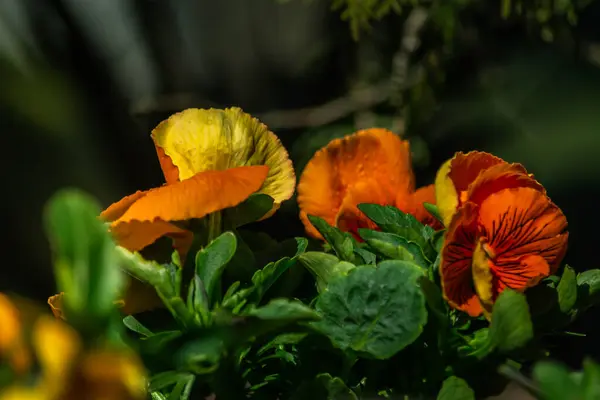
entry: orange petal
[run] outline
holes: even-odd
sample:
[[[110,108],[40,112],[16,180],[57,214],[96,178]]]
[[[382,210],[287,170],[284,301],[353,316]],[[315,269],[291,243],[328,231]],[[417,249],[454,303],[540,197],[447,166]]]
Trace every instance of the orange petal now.
[[[476,205],[467,202],[454,216],[447,230],[441,252],[440,274],[443,293],[444,297],[452,307],[463,311],[474,317],[482,314],[483,310],[474,290],[473,286],[471,265],[475,246],[477,230]]]
[[[361,131],[341,139],[336,139],[317,152],[305,167],[298,186],[298,203],[301,211],[300,216],[310,236],[321,237],[308,220],[307,215],[318,216],[333,225],[348,191],[360,182],[368,181],[377,182],[381,187],[394,193],[411,193],[414,189],[414,177],[412,171],[409,144],[390,131],[383,129],[371,129]]]
[[[445,226],[449,225],[452,218],[457,209],[462,202],[461,198],[463,193],[465,193],[471,183],[476,179],[480,172],[494,165],[506,163],[499,158],[484,152],[474,151],[466,154],[461,152],[456,153],[454,157],[446,162],[440,167],[436,176],[435,183],[436,204]]]
[[[377,225],[368,218],[359,210],[357,206],[364,203],[387,205],[393,204],[393,192],[372,181],[363,181],[358,183],[349,190],[341,205],[335,220],[335,226],[341,230],[352,233],[358,240],[361,240],[357,229],[362,228],[377,229]]]
[[[116,243],[130,251],[139,251],[150,245],[163,236],[180,235],[185,234],[186,231],[168,222],[159,219],[152,221],[143,221],[133,220],[125,222],[116,222],[112,224],[111,231]]]
[[[500,158],[485,152],[477,151],[472,151],[466,154],[461,152],[457,153],[451,161],[450,168],[448,175],[452,181],[458,193],[467,190],[469,186],[478,176],[481,172],[495,165],[506,163],[505,161]]]
[[[156,146],[161,148],[168,159],[162,159],[160,152],[161,166],[170,184],[168,175],[173,174],[171,164],[177,167],[179,180],[188,179],[200,172],[215,170],[224,170],[237,167],[265,165],[269,167],[267,178],[263,182],[260,192],[273,197],[275,206],[288,199],[293,195],[296,184],[296,178],[292,163],[285,148],[277,136],[259,121],[236,107],[225,109],[187,109],[173,115],[158,125],[152,132],[152,138]]]
[[[443,227],[441,223],[426,210],[423,203],[435,204],[436,201],[435,196],[435,185],[432,184],[418,189],[412,195],[406,196],[399,195],[396,201],[396,207],[406,213],[410,213],[423,224],[428,225],[436,229],[440,229]]]
[[[175,183],[179,181],[179,171],[177,167],[173,163],[172,159],[168,156],[166,154],[163,148],[159,146],[155,142],[155,147],[161,168],[167,184],[171,184]]]
[[[480,236],[487,242],[491,268],[495,278],[496,293],[507,287],[517,290],[521,290],[537,283],[539,278],[554,273],[566,252],[568,237],[566,218],[562,212],[544,193],[532,188],[506,189],[490,195],[483,201],[479,210]]]
[[[56,318],[62,319],[64,320],[65,318],[63,310],[62,301],[64,294],[63,292],[60,293],[49,297],[47,302],[51,309],[53,314]]]
[[[528,174],[524,167],[520,164],[516,164],[501,163],[493,166],[481,172],[474,182],[470,185],[466,195],[467,200],[480,205],[489,195],[502,190],[511,188],[526,187],[532,188],[545,194],[545,190],[543,186],[534,179],[532,175]]]
[[[116,221],[115,225],[136,221],[143,222],[153,222],[157,220],[168,221],[178,221],[201,218],[210,213],[237,205],[259,190],[267,175],[268,171],[268,166],[248,166],[219,171],[207,171],[199,173],[188,179],[148,191],[145,196],[140,198]]]
[[[100,218],[108,222],[114,221],[120,218],[129,208],[129,207],[139,199],[148,193],[145,191],[138,191],[133,194],[127,196],[116,202],[112,204],[105,210],[100,214]]]

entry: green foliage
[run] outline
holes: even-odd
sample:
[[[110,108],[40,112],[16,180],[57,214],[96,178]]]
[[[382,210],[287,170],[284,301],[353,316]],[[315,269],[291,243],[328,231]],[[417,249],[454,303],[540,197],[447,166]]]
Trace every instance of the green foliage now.
[[[353,264],[345,261],[341,261],[334,255],[321,252],[307,252],[299,256],[299,260],[305,268],[306,268],[312,273],[316,280],[317,289],[319,293],[325,291],[329,282],[337,277],[346,275],[357,266]]]
[[[441,389],[438,395],[437,400],[475,400],[475,395],[473,391],[469,386],[467,382],[460,378],[452,376],[445,380]]]
[[[150,398],[171,400],[205,398],[212,393],[218,398],[341,399],[406,396],[458,400],[469,400],[493,394],[491,389],[500,378],[496,370],[550,399],[563,398],[572,392],[584,400],[598,397],[599,367],[587,361],[582,373],[574,374],[557,364],[541,363],[535,366],[531,383],[514,366],[514,359],[527,363],[540,358],[546,351],[540,338],[560,333],[569,323],[599,301],[600,270],[593,270],[578,274],[567,265],[560,276],[549,277],[524,293],[506,289],[496,298],[489,319],[472,317],[451,308],[444,298],[439,276],[440,254],[445,236],[394,207],[361,203],[360,210],[378,226],[377,230],[359,229],[363,242],[315,217],[309,218],[328,242],[325,251],[308,251],[308,239],[294,238],[279,242],[264,234],[240,231],[236,228],[264,215],[272,205],[270,198],[256,196],[223,216],[227,230],[208,241],[206,232],[196,232],[196,245],[183,268],[176,252],[168,262],[155,261],[115,246],[97,215],[98,208],[91,199],[77,192],[62,192],[49,203],[46,220],[55,255],[58,283],[70,296],[66,308],[73,323],[88,327],[89,337],[109,336],[124,337],[125,330],[150,374],[148,385]],[[119,297],[122,279],[118,266],[134,277],[153,286],[167,310],[125,316],[119,326],[115,300]],[[307,271],[308,287],[295,283],[300,271]],[[428,208],[434,216],[437,208]]]
[[[370,20],[378,20],[393,12],[400,14],[402,10],[402,5],[409,5],[415,2],[410,0],[332,0],[332,6],[333,10],[341,10],[341,18],[349,22],[352,34],[355,39],[358,39],[361,30],[370,27]]]
[[[431,227],[421,224],[415,217],[410,214],[404,213],[396,208],[389,206],[382,206],[374,204],[361,204],[357,206],[367,217],[377,224],[383,231],[395,234],[408,241],[416,244],[420,247],[423,254],[429,262],[435,260],[436,252],[430,241],[435,231]]]
[[[420,334],[427,319],[424,295],[417,283],[419,277],[423,276],[423,270],[413,263],[400,261],[383,261],[375,268],[371,266],[359,266],[348,274],[331,281],[324,292],[317,297],[316,308],[325,318],[314,326],[328,336],[336,346],[345,351],[351,351],[363,356],[381,359],[390,358],[415,340]]]
[[[549,361],[543,361],[536,364],[533,371],[533,376],[535,381],[539,386],[540,392],[540,398],[546,400],[565,400],[569,399],[586,400],[591,400],[600,398],[600,366],[592,360],[588,359],[583,362],[583,371],[576,373],[570,371],[564,366],[558,363]]]
[[[86,194],[74,189],[67,189],[59,192],[50,199],[45,211],[45,222],[47,234],[53,250],[55,274],[59,291],[67,293],[63,300],[66,316],[83,330],[98,329],[98,325],[106,324],[116,309],[114,303],[120,293],[124,282],[123,275],[116,263],[117,258],[114,243],[104,224],[97,217],[101,209],[96,201]]]

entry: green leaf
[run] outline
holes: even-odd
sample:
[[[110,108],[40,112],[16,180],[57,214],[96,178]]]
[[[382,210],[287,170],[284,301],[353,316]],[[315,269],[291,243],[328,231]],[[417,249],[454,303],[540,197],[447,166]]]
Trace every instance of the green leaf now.
[[[600,399],[600,366],[591,359],[587,358],[583,360],[583,374],[580,386],[581,386],[582,396],[581,398],[586,399]]]
[[[54,269],[59,291],[69,293],[64,298],[64,305],[67,316],[71,321],[81,318],[87,321],[105,320],[109,312],[115,309],[114,303],[121,291],[124,282],[123,275],[116,262],[115,246],[106,226],[98,218],[100,207],[94,199],[85,193],[72,189],[66,189],[58,192],[50,199],[45,210],[45,225],[54,255]]]
[[[235,207],[224,210],[225,225],[227,229],[233,229],[259,220],[269,212],[273,207],[273,198],[263,193],[254,193],[242,203]]]
[[[240,315],[245,316],[254,317],[263,320],[294,321],[317,321],[321,319],[321,316],[314,310],[297,300],[280,299],[276,299],[263,306],[258,308],[254,308]]]
[[[323,373],[316,376],[317,381],[324,386],[327,392],[327,400],[358,400],[358,398],[354,392],[346,386],[345,382],[341,378],[337,377],[333,377],[327,373]]]
[[[443,220],[439,212],[437,205],[425,202],[424,201],[423,205],[426,210],[437,220],[441,223],[443,224]]]
[[[335,256],[331,254],[320,252],[307,252],[299,256],[299,260],[302,265],[309,270],[316,280],[317,288],[318,292],[320,293],[324,291],[331,280],[339,276],[343,276],[356,267],[354,264],[345,261],[341,261]]]
[[[226,351],[225,344],[221,338],[216,335],[200,335],[199,333],[194,335],[197,339],[184,342],[174,353],[175,364],[180,370],[184,370],[192,372],[197,375],[205,375],[214,373],[218,368],[223,356]]]
[[[357,259],[356,255],[354,253],[355,241],[349,233],[340,231],[338,228],[330,226],[326,221],[321,218],[313,216],[308,216],[308,218],[318,231],[322,234],[325,239],[331,246],[337,255],[341,260],[356,263]]]
[[[314,379],[305,381],[300,384],[290,398],[290,400],[303,400],[308,398],[318,400],[358,400],[358,397],[355,392],[348,388],[344,381],[338,377],[334,377],[327,373],[322,373],[317,375]]]
[[[439,230],[441,231],[436,231],[432,236],[430,241],[434,249],[438,254],[440,253],[443,246],[445,233],[447,231],[443,230]]]
[[[369,246],[386,257],[397,260],[410,261],[424,268],[428,268],[430,263],[425,257],[421,248],[417,243],[408,241],[408,240],[396,234],[376,231],[368,229],[361,228],[357,230],[359,234]]]
[[[562,276],[557,287],[558,300],[560,311],[566,314],[570,312],[574,307],[577,301],[577,278],[575,273],[573,269],[567,265],[566,265]]]
[[[126,316],[123,320],[123,323],[126,327],[132,331],[137,333],[143,336],[148,337],[153,335],[153,333],[141,323],[132,315],[128,315],[130,316]]]
[[[451,376],[444,381],[441,389],[437,396],[437,400],[475,400],[476,398],[474,392],[464,380],[455,376]]]
[[[385,232],[396,234],[419,245],[423,251],[424,256],[431,262],[435,259],[436,252],[429,241],[435,232],[431,227],[421,224],[412,214],[404,213],[395,207],[389,206],[383,206],[375,204],[359,204],[358,207],[366,216],[374,222]]]
[[[173,390],[169,395],[168,400],[188,400],[190,396],[193,386],[195,380],[195,376],[189,373],[188,376],[180,379],[176,384]]]
[[[511,290],[504,290],[497,299],[493,307],[489,333],[490,345],[498,349],[503,352],[508,352],[525,346],[533,337],[533,326],[531,320],[528,303],[524,294]]]
[[[426,302],[428,306],[435,314],[441,322],[445,323],[447,320],[447,310],[446,303],[444,302],[440,288],[436,285],[429,279],[425,275],[419,279],[419,283],[422,290],[425,296]]]
[[[354,250],[355,254],[359,255],[362,259],[364,261],[359,264],[371,265],[375,265],[376,263],[376,255],[369,251],[362,248],[355,248]]]
[[[418,280],[425,272],[416,264],[404,261],[383,261],[375,268],[368,266],[359,266],[346,276],[339,277],[329,283],[327,290],[317,296],[316,309],[323,316],[323,320],[313,325],[330,338],[334,345],[345,351],[351,350],[364,355],[380,359],[388,359],[414,341],[420,334],[427,319],[424,295],[418,284]]]
[[[543,394],[543,399],[548,400],[562,400],[583,398],[578,396],[579,388],[577,384],[572,379],[570,375],[570,371],[564,366],[555,362],[544,361],[536,363],[532,374],[534,379],[538,384]]]
[[[224,272],[229,279],[233,280],[246,281],[250,279],[257,268],[265,264],[259,264],[255,252],[246,241],[245,236],[236,231],[235,233],[237,246],[236,247],[236,251],[233,257],[229,262],[227,267]]]
[[[297,255],[292,258],[285,257],[278,261],[270,263],[262,269],[256,271],[252,278],[252,286],[238,291],[223,301],[223,307],[233,309],[238,309],[248,304],[258,304],[261,300],[266,292],[281,276],[284,273],[297,262]]]
[[[188,379],[194,376],[188,372],[172,371],[161,372],[154,375],[150,378],[148,391],[157,391],[174,385],[181,380]]]
[[[219,300],[221,285],[221,278],[223,271],[236,252],[237,244],[235,235],[231,232],[225,232],[215,239],[206,247],[198,252],[196,256],[196,274],[204,285],[210,304],[214,304],[214,302]]]
[[[584,309],[595,304],[600,303],[600,269],[593,269],[591,270],[587,270],[577,275],[578,295],[578,309]]]

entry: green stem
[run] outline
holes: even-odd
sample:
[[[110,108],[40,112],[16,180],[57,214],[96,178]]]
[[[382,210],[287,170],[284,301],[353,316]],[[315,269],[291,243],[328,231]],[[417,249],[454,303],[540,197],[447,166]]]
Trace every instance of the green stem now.
[[[215,212],[207,215],[207,244],[211,243],[215,239],[222,233],[222,212]]]
[[[526,377],[518,371],[508,365],[500,365],[498,369],[498,373],[513,381],[525,389],[530,393],[536,396],[540,396],[541,392],[540,388],[532,381]]]

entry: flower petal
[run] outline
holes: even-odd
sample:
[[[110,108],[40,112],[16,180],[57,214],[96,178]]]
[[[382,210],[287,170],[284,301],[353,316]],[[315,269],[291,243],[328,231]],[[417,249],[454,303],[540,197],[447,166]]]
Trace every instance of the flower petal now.
[[[133,194],[127,196],[116,202],[112,204],[105,210],[100,214],[100,218],[108,222],[114,221],[120,218],[129,208],[133,204],[138,200],[147,194],[147,191],[138,191]]]
[[[322,218],[330,224],[334,225],[343,202],[351,189],[363,182],[376,182],[380,193],[411,193],[414,189],[414,177],[412,171],[409,144],[390,131],[383,129],[370,129],[361,131],[347,137],[331,141],[328,145],[317,152],[305,167],[298,186],[298,203],[301,211],[300,216],[309,235],[319,238],[321,237],[307,219],[307,215],[314,215]],[[393,204],[393,197],[389,203],[385,195],[387,204]],[[364,202],[377,202],[373,200]]]
[[[57,318],[65,320],[65,318],[63,310],[63,306],[62,299],[63,301],[64,292],[62,292],[48,298],[47,302],[51,309],[54,316]]]
[[[361,181],[351,188],[344,199],[335,220],[334,225],[343,231],[352,233],[358,241],[362,240],[358,234],[358,228],[377,229],[377,225],[368,218],[358,209],[357,205],[365,203],[385,205],[393,204],[393,193],[382,188],[377,182],[369,181]]]
[[[480,236],[487,242],[490,265],[494,278],[495,295],[499,294],[505,287],[521,290],[536,284],[540,279],[555,272],[566,251],[568,238],[566,218],[562,212],[544,193],[533,188],[506,189],[491,195],[482,202],[479,213]]]
[[[179,175],[179,171],[177,167],[173,163],[170,157],[166,155],[163,148],[155,144],[155,148],[164,177],[167,184],[172,184],[180,180]]]
[[[0,330],[0,359],[8,360],[13,370],[19,374],[25,373],[31,365],[31,355],[27,349],[23,339],[24,335],[23,326],[23,316],[20,309],[14,304],[8,296],[0,293],[0,321],[2,321],[2,327]]]
[[[145,372],[141,362],[135,354],[122,349],[118,351],[106,349],[89,351],[82,359],[77,369],[74,383],[67,398],[78,398],[85,392],[90,398],[99,399],[130,400],[146,398],[146,385]]]
[[[173,236],[185,234],[186,231],[166,221],[158,219],[152,221],[144,221],[132,220],[125,222],[117,221],[111,225],[111,233],[116,243],[130,251],[139,251],[150,245],[163,236]]]
[[[480,204],[489,196],[504,189],[524,187],[529,187],[539,191],[545,194],[546,192],[543,186],[534,179],[532,175],[527,173],[526,169],[520,164],[516,164],[501,163],[493,166],[481,172],[477,178],[472,182],[467,191],[466,198],[472,203]]]
[[[263,124],[237,107],[223,110],[213,109],[188,109],[174,115],[159,124],[152,132],[152,137],[157,148],[161,148],[174,167],[178,168],[179,180],[186,180],[200,172],[215,170],[224,170],[237,167],[265,165],[269,167],[269,173],[259,191],[272,197],[277,205],[293,196],[296,182],[293,166],[287,152],[277,137]],[[172,172],[172,168],[163,166],[167,161],[160,161],[166,178]]]
[[[503,160],[488,153],[477,151],[473,151],[465,154],[461,152],[456,153],[454,157],[443,164],[438,171],[435,182],[436,202],[439,212],[442,217],[445,226],[449,225],[453,215],[460,204],[461,193],[466,191],[470,185],[482,171],[494,165],[505,163]]]
[[[443,293],[444,297],[452,307],[466,312],[472,316],[479,316],[483,311],[473,286],[471,265],[476,242],[477,227],[476,222],[476,205],[469,203],[465,203],[454,216],[447,230],[441,252],[440,274]]]
[[[82,346],[81,341],[76,331],[68,325],[62,321],[48,316],[42,316],[37,319],[33,328],[33,344],[41,366],[49,381],[54,382],[58,382],[66,376],[70,367],[74,361]]]
[[[407,196],[400,193],[396,200],[396,207],[406,213],[412,214],[417,220],[426,225],[428,225],[436,229],[440,229],[443,227],[441,223],[426,210],[423,203],[435,204],[436,201],[435,196],[435,186],[432,184],[418,189],[413,193]]]
[[[114,227],[134,221],[142,222],[169,221],[180,221],[203,217],[207,214],[237,205],[259,190],[267,175],[268,171],[268,166],[249,166],[229,169],[224,171],[208,171],[199,173],[190,178],[171,185],[166,185],[149,191],[135,202],[129,208],[119,219],[114,222]]]

